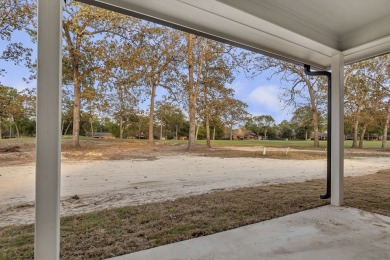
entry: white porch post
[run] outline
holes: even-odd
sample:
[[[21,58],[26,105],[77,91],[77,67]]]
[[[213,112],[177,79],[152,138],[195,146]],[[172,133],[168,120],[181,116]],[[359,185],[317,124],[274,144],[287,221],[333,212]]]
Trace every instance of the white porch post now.
[[[332,71],[332,97],[332,124],[331,131],[332,135],[331,146],[331,205],[341,206],[343,204],[344,192],[344,58],[342,54],[339,54],[332,57],[331,69]]]
[[[34,255],[35,259],[46,259],[50,260],[59,259],[60,231],[59,203],[60,193],[60,153],[61,149],[60,145],[61,135],[60,131],[61,107],[61,43],[62,21],[62,12],[63,0],[38,0],[38,60],[37,101],[36,168],[36,193],[35,200],[36,204],[35,227],[35,244]]]

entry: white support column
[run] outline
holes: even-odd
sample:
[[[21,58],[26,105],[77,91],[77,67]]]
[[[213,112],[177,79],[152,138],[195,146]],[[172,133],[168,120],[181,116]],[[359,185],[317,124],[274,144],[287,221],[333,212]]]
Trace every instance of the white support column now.
[[[64,0],[38,0],[38,58],[37,103],[36,166],[36,193],[35,200],[36,204],[35,227],[35,250],[34,255],[35,259],[53,260],[59,259],[60,237],[60,217],[59,213],[60,209],[60,168],[61,164],[60,157],[61,148],[60,144],[61,138],[60,128],[61,114],[61,86],[62,76],[61,63],[62,9]]]
[[[342,54],[339,54],[332,57],[331,69],[332,71],[332,122],[331,132],[332,134],[331,147],[331,205],[340,206],[343,204],[344,194],[344,58]]]

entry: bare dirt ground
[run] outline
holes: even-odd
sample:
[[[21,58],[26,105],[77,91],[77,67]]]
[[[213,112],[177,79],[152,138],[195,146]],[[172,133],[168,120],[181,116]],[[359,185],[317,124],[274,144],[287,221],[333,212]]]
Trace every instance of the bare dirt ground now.
[[[163,145],[147,146],[142,142],[126,142],[84,141],[81,149],[72,149],[69,143],[64,143],[62,152],[61,215],[69,215],[120,206],[141,204],[158,201],[173,200],[180,197],[242,187],[309,180],[326,177],[326,167],[325,154],[317,151],[301,151],[292,149],[287,153],[286,149],[278,148],[267,149],[269,156],[262,156],[262,147],[228,147],[208,150],[203,147],[192,153],[186,152],[184,145]],[[34,215],[34,187],[35,183],[34,144],[25,142],[3,143],[0,152],[0,226],[32,223]],[[380,170],[389,168],[390,158],[387,153],[380,156],[360,157],[352,157],[345,160],[345,176],[356,176],[374,173]]]

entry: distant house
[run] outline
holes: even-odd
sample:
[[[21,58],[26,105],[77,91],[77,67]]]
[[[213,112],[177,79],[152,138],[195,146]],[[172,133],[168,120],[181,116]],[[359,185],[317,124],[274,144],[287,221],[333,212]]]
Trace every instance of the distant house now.
[[[240,128],[233,130],[232,135],[232,139],[235,140],[254,140],[258,139],[257,135],[253,132],[240,127]],[[227,133],[226,137],[229,138],[229,133]]]
[[[363,136],[364,140],[371,141],[375,141],[382,140],[383,138],[383,136],[376,133],[367,133],[367,134]],[[360,139],[360,134],[361,136],[360,132],[358,135],[358,139]],[[353,139],[353,134],[351,139],[352,141]],[[389,137],[388,138],[389,140]]]
[[[345,140],[353,140],[353,134],[349,133],[350,134],[345,135]]]
[[[379,133],[373,133],[371,134],[367,134],[364,136],[364,140],[372,141],[376,141],[384,139],[383,138],[383,136],[378,134]],[[353,140],[354,136],[354,134],[352,133],[347,133],[349,134],[345,135],[345,140]],[[358,140],[360,137],[360,133],[358,133]],[[388,136],[387,138],[389,141],[390,137],[390,136]]]
[[[16,133],[12,133],[11,136],[9,132],[3,132],[1,136],[2,139],[4,139],[17,138],[18,137]]]
[[[113,139],[115,138],[111,133],[107,132],[94,132],[93,134],[90,132],[88,132],[87,131],[86,136],[95,138],[100,139]]]
[[[327,140],[327,132],[319,132],[319,140]],[[311,139],[314,140],[314,132],[312,132],[310,136]]]
[[[141,133],[138,135],[136,135],[136,138],[139,139],[147,139],[147,136],[145,134]]]

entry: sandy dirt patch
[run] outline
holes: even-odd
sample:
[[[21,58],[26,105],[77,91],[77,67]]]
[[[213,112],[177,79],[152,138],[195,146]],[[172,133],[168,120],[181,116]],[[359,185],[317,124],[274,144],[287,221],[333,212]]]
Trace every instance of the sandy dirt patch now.
[[[289,182],[295,182],[318,178],[326,178],[326,160],[284,160],[261,158],[224,158],[189,155],[177,155],[175,156],[161,156],[154,159],[74,161],[66,161],[62,163],[61,200],[61,215],[68,215],[87,212],[107,208],[140,204],[157,201],[170,200],[181,197],[192,195],[242,187]],[[34,219],[34,202],[35,168],[33,164],[18,166],[10,166],[0,167],[0,226],[19,224],[32,223]],[[356,176],[374,173],[379,170],[389,168],[390,158],[365,157],[367,158],[345,159],[345,176]]]

